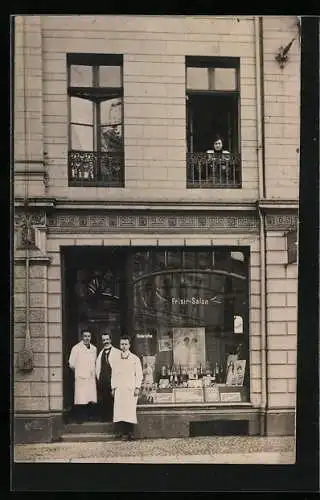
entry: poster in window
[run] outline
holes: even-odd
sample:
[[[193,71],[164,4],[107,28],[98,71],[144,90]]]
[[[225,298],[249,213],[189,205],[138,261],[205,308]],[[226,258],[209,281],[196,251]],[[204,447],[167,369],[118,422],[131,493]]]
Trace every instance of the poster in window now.
[[[171,340],[170,336],[167,335],[162,337],[160,337],[158,342],[159,352],[165,352],[172,351],[172,338]]]
[[[205,328],[173,328],[173,352],[174,364],[189,368],[199,367],[201,365],[205,366],[206,357],[205,354]]]
[[[151,385],[154,383],[155,363],[155,356],[143,356],[142,360],[143,370],[143,383],[146,385]]]
[[[134,345],[135,349],[135,353],[140,357],[145,356],[154,356],[156,352],[156,331],[149,329],[151,330],[140,331],[136,333]]]
[[[243,385],[244,377],[245,372],[246,360],[230,360],[228,367],[226,385],[233,386],[241,386]]]
[[[235,367],[236,369],[236,386],[243,386],[245,372],[246,360],[238,360]]]

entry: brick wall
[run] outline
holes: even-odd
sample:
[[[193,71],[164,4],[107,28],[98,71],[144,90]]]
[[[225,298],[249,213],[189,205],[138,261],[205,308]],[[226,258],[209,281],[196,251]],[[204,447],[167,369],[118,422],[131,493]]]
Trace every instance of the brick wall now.
[[[185,100],[185,55],[239,56],[241,60],[241,142],[243,166],[243,190],[214,190],[214,200],[252,200],[258,197],[256,143],[255,36],[253,16],[227,17],[157,16],[16,16],[15,65],[15,161],[19,170],[19,159],[43,160],[43,152],[48,153],[49,194],[57,197],[121,200],[140,199],[198,200],[200,191],[185,189],[185,135],[186,123]],[[126,185],[124,189],[68,188],[67,178],[68,120],[66,52],[82,52],[124,54],[124,107],[126,162]],[[264,58],[267,197],[295,199],[298,195],[299,128],[299,41],[294,42],[289,55],[289,62],[282,71],[274,59],[280,45],[286,45],[297,33],[294,16],[267,16],[263,18],[264,34]],[[41,176],[33,175],[29,187],[30,195],[39,195],[43,187]],[[16,195],[22,195],[26,183],[20,174],[15,179]],[[212,199],[212,190],[202,190],[201,197],[204,202]],[[25,108],[27,120],[26,141],[28,151],[25,151]]]
[[[38,196],[44,194],[44,187],[43,178],[44,168],[43,161],[44,157],[43,142],[43,119],[44,115],[43,102],[42,42],[41,20],[39,16],[16,16],[15,21],[14,72],[14,120],[13,124],[14,134],[15,189],[15,196],[25,196],[27,187],[29,196]],[[26,177],[30,179],[27,183]]]
[[[298,198],[299,190],[299,158],[300,136],[300,41],[296,39],[289,52],[289,61],[282,70],[275,60],[275,56],[281,46],[285,47],[297,34],[296,16],[265,16],[263,20],[264,38],[264,75],[265,97],[265,139],[266,173],[267,198],[281,198],[294,200]]]
[[[30,333],[32,341],[32,347],[34,354],[34,370],[28,374],[20,372],[17,368],[17,354],[23,348],[25,339],[26,317],[26,300],[25,289],[26,285],[25,264],[15,264],[14,269],[14,351],[13,361],[14,381],[14,389],[15,399],[14,403],[15,411],[33,410],[42,411],[49,410],[49,405],[48,380],[49,374],[47,324],[46,310],[47,288],[47,270],[46,266],[30,265]]]
[[[185,54],[241,56],[241,120],[244,190],[215,190],[214,195],[216,200],[256,199],[257,193],[254,63],[254,29],[252,17],[241,17],[239,21],[232,17],[210,18],[137,16],[133,17],[103,16],[90,17],[86,16],[67,17],[43,16],[44,78],[43,82],[45,146],[48,155],[50,178],[50,194],[78,199],[82,198],[120,200],[146,199],[199,200],[199,190],[187,190],[185,186],[186,166],[185,162],[186,144],[185,75]],[[124,98],[126,185],[124,189],[89,188],[84,190],[80,188],[68,189],[66,164],[68,124],[66,52],[124,53]],[[201,197],[203,201],[212,199],[212,190],[203,190]]]
[[[287,265],[286,239],[282,233],[269,233],[267,237],[267,308],[268,330],[268,390],[269,404],[270,408],[283,407],[295,407],[296,389],[296,360],[297,338],[297,290],[298,266],[294,264]]]

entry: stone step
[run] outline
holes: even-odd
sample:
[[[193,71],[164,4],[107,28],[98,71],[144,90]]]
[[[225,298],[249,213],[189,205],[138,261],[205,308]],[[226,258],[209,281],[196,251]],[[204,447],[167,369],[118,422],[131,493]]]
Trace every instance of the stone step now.
[[[114,434],[101,433],[93,432],[86,432],[84,433],[70,433],[64,434],[60,437],[60,441],[65,442],[102,442],[112,441],[116,440]]]
[[[67,434],[73,433],[77,434],[90,433],[113,434],[114,430],[114,424],[111,422],[86,422],[82,423],[69,423],[64,426],[64,432]]]

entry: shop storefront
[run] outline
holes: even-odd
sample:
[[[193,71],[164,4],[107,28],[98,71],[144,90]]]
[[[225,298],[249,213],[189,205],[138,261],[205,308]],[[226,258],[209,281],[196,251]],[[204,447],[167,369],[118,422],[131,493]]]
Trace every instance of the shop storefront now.
[[[297,266],[292,249],[296,247],[294,236],[297,222],[296,213],[265,214],[265,242],[259,238],[259,220],[253,211],[245,215],[222,214],[196,215],[187,219],[184,215],[115,215],[111,213],[88,215],[70,214],[33,215],[35,247],[29,249],[29,312],[31,347],[34,352],[33,369],[28,374],[16,368],[15,395],[17,440],[58,440],[72,420],[74,382],[67,362],[72,346],[79,342],[82,328],[88,328],[92,334],[92,343],[101,349],[101,333],[107,329],[112,331],[113,345],[118,346],[121,333],[128,333],[132,340],[132,349],[141,359],[144,375],[142,388],[138,402],[138,419],[137,436],[142,437],[166,437],[217,434],[292,434],[294,430]],[[16,306],[15,311],[16,349],[24,346],[26,336],[23,304],[27,302],[25,283],[26,251],[17,249],[15,271]],[[31,395],[25,396],[26,381],[30,385]],[[154,224],[162,225],[161,229],[152,228]],[[177,224],[172,231],[172,219]],[[20,225],[18,215],[17,236]]]
[[[93,342],[100,349],[100,335],[107,327],[112,333],[115,346],[119,341],[120,333],[128,332],[132,339],[132,349],[140,358],[143,366],[144,378],[138,405],[177,405],[191,403],[248,402],[250,398],[249,327],[248,281],[250,256],[248,248],[205,247],[199,248],[172,247],[168,248],[95,248],[91,249],[70,247],[63,252],[66,278],[65,289],[66,302],[65,313],[66,318],[65,355],[80,337],[83,327],[92,330]],[[65,402],[68,409],[72,402],[72,385],[66,366],[65,375]]]

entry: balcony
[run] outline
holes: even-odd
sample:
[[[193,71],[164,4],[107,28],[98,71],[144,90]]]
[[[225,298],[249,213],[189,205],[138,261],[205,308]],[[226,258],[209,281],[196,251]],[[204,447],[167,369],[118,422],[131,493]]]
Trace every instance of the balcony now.
[[[218,156],[209,151],[205,153],[187,153],[187,188],[241,188],[241,162],[240,155],[237,155],[229,153]]]
[[[124,187],[124,156],[123,152],[97,152],[87,151],[71,150],[68,154],[68,166],[69,186],[91,187],[96,187],[100,186],[105,187]]]

